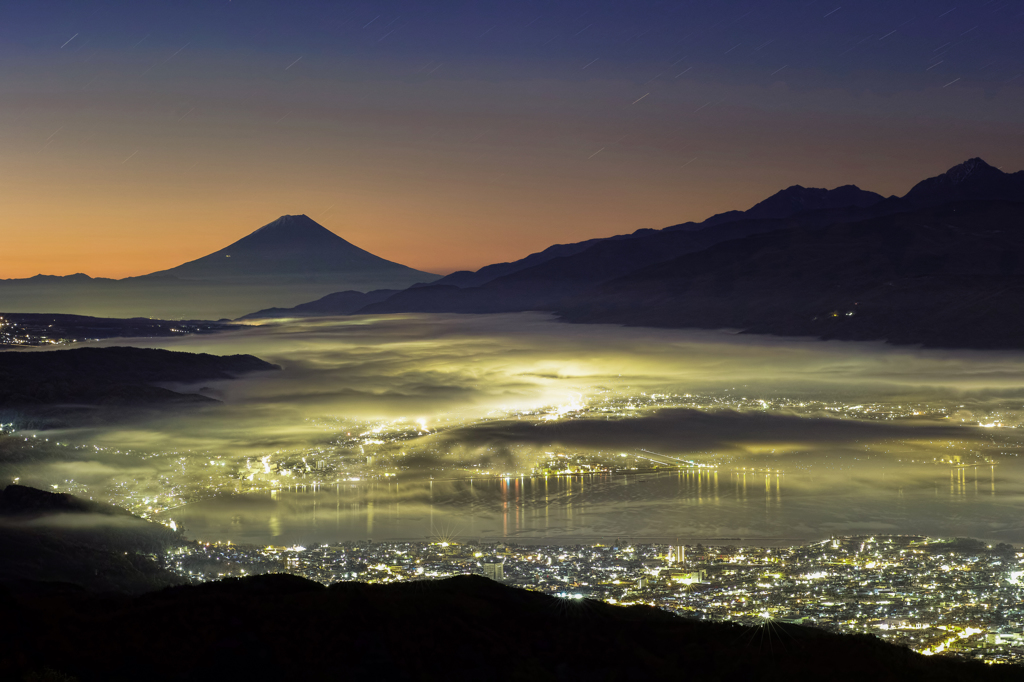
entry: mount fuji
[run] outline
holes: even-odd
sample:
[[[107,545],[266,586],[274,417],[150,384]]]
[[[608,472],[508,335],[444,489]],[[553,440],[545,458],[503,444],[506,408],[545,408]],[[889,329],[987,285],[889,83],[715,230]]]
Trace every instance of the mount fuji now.
[[[348,242],[305,215],[284,215],[226,247],[203,257],[166,270],[152,273],[146,277],[173,277],[184,280],[223,281],[261,281],[278,278],[308,280],[344,278],[390,280],[394,289],[415,283],[435,280],[437,276],[381,258]]]
[[[164,319],[205,319],[234,318],[258,308],[292,306],[342,290],[361,292],[377,290],[401,290],[418,283],[434,282],[439,276],[386,260],[354,245],[304,215],[284,215],[218,251],[169,269],[122,280],[95,278],[82,274],[59,277],[41,275],[25,279],[0,280],[0,313],[46,312],[111,317],[156,317]]]

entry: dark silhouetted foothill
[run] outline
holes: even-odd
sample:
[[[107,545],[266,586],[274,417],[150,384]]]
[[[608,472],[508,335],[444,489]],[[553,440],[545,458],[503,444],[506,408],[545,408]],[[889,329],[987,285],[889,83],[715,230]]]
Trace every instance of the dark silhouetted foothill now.
[[[216,380],[229,380],[246,373],[281,369],[251,355],[220,356],[153,349],[114,346],[103,348],[90,347],[38,352],[12,351],[0,352],[0,406],[23,427],[43,428],[68,425],[83,418],[100,419],[123,417],[135,410],[165,406],[217,404],[217,400],[195,392],[174,390],[157,384],[184,384]]]
[[[112,592],[136,594],[182,583],[181,578],[163,568],[156,557],[182,539],[169,528],[140,518],[121,508],[67,494],[50,492],[19,485],[9,485],[0,491],[0,592],[39,595],[62,593]],[[0,679],[6,679],[4,672],[0,667]]]
[[[57,513],[93,513],[113,515],[131,515],[127,511],[118,507],[80,498],[69,494],[48,492],[30,487],[12,484],[0,491],[0,516],[34,516]]]
[[[647,606],[622,607],[589,600],[567,600],[506,586],[476,575],[384,585],[340,583],[327,587],[293,576],[267,575],[173,588],[133,598],[105,598],[84,594],[17,595],[9,600],[9,617],[0,620],[0,674],[16,680],[46,670],[85,682],[131,680],[281,680],[288,679],[483,680],[627,680],[646,679],[802,681],[807,680],[898,682],[982,682],[1020,679],[1020,668],[926,657],[867,635],[837,635],[804,626],[775,623],[769,628],[689,620]]]

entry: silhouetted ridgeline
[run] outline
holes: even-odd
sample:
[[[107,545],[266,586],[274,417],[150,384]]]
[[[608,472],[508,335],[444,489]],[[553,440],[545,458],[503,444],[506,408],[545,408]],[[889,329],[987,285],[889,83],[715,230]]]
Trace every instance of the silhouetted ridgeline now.
[[[698,253],[682,256],[613,280],[563,302],[558,309],[564,319],[574,322],[592,322],[661,327],[737,328],[746,332],[856,340],[886,340],[893,343],[959,348],[1024,349],[1024,204],[997,202],[966,202],[823,228],[799,228],[762,234],[723,243]]]
[[[486,266],[475,272],[459,271],[437,280],[433,285],[466,288],[483,285],[497,279],[556,259],[572,257],[600,244],[656,236],[662,233],[693,231],[726,223],[742,221],[768,221],[767,225],[744,225],[737,233],[742,234],[776,228],[774,222],[812,211],[821,211],[840,219],[852,209],[865,209],[883,201],[883,196],[849,185],[830,190],[818,188],[807,188],[797,185],[778,192],[746,211],[731,211],[713,216],[701,223],[691,222],[668,227],[663,230],[641,229],[633,233],[563,245],[555,245],[517,261]],[[667,254],[648,253],[644,257],[652,262],[669,257],[673,249],[701,248],[707,244],[735,237],[730,228],[701,235],[692,247],[686,239],[659,243],[659,247],[671,249]],[[633,244],[618,244],[625,249],[633,249]],[[599,270],[593,274],[599,277],[608,274]]]
[[[1024,171],[1009,174],[973,158],[940,175],[920,182],[903,197],[888,198],[850,186],[828,190],[793,186],[746,210],[723,213],[704,221],[550,248],[515,262],[492,265],[473,273],[458,272],[430,284],[407,289],[354,311],[363,314],[410,312],[496,313],[535,310],[556,312],[565,321],[663,327],[733,328],[748,332],[968,348],[1023,348],[1024,335]],[[300,307],[304,314],[349,314],[353,301],[347,298],[343,311],[327,298]]]
[[[329,294],[320,299],[289,308],[271,308],[251,313],[240,318],[241,320],[250,319],[292,317],[306,317],[348,315],[357,311],[370,304],[385,300],[399,291],[392,289],[382,289],[363,293],[352,290]]]
[[[649,607],[621,607],[593,601],[565,600],[505,586],[477,576],[385,585],[341,583],[328,587],[294,576],[266,575],[169,589],[131,599],[69,594],[45,597],[24,595],[6,597],[7,617],[0,619],[0,677],[17,680],[46,669],[51,679],[102,680],[315,680],[319,679],[474,680],[625,680],[648,679],[797,681],[802,680],[940,682],[1020,679],[1021,669],[925,657],[869,636],[842,636],[800,626],[773,624],[770,629],[686,620]]]

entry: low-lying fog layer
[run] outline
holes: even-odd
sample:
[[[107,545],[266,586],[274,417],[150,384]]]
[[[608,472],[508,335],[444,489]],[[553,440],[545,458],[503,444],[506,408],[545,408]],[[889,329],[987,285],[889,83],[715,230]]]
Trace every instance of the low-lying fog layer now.
[[[836,532],[891,532],[961,535],[1024,542],[1024,530],[1013,514],[1024,492],[1024,468],[1017,461],[1024,392],[1024,353],[923,350],[874,344],[783,339],[710,332],[567,325],[538,314],[486,316],[422,315],[278,321],[218,335],[131,341],[131,345],[220,354],[250,353],[285,369],[202,386],[170,386],[219,398],[223,406],[102,428],[6,436],[0,473],[8,480],[94,495],[164,519],[174,518],[205,538],[284,542],[378,537],[423,537],[443,526],[473,537],[573,537],[606,536],[814,538]],[[684,465],[688,472],[656,475],[641,472],[656,465]],[[586,478],[554,478],[561,471]]]

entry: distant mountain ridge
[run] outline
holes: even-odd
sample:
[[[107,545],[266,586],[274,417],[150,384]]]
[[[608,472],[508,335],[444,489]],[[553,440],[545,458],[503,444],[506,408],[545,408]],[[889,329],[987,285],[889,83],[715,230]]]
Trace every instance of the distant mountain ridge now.
[[[412,312],[498,313],[534,310],[555,312],[568,321],[674,327],[728,327],[770,333],[983,348],[1024,348],[1024,324],[1004,322],[998,310],[1017,311],[1024,260],[1024,241],[1017,240],[1024,217],[1024,172],[1005,173],[976,157],[915,185],[904,197],[886,197],[849,185],[830,190],[792,186],[746,210],[719,214],[704,221],[554,247],[512,263],[496,264],[472,273],[456,273],[429,285],[413,287],[359,309],[356,314]],[[858,297],[871,302],[867,309],[849,308]]]
[[[787,218],[808,211],[839,209],[850,207],[865,208],[872,206],[883,200],[883,196],[873,192],[863,190],[853,185],[845,185],[830,190],[819,188],[808,188],[798,185],[794,185],[771,196],[743,213],[745,219],[772,219]]]
[[[953,167],[943,174],[924,180],[913,187],[901,200],[905,206],[920,207],[956,201],[1001,201],[1024,202],[1024,170],[1013,173],[1006,173],[988,164],[980,158],[973,158]]]
[[[271,308],[258,311],[239,318],[241,320],[288,317],[304,317],[332,315],[345,315],[352,314],[370,304],[385,300],[399,291],[392,289],[384,289],[367,292],[360,292],[351,290],[333,293],[319,299],[290,308]]]
[[[847,207],[865,208],[885,199],[881,195],[848,185],[829,190],[818,188],[807,188],[796,185],[783,190],[760,202],[746,211],[733,211],[715,215],[700,223],[686,223],[667,227],[663,231],[694,230],[744,219],[761,220],[772,220],[788,218],[798,213],[812,210],[841,209]],[[625,240],[656,233],[660,230],[642,229],[632,233],[592,239],[570,244],[558,244],[513,262],[488,265],[474,272],[459,270],[432,283],[436,286],[452,285],[461,288],[480,286],[497,279],[555,259],[573,256],[603,242]]]
[[[517,261],[486,266],[475,272],[459,271],[428,284],[409,288],[383,300],[365,299],[364,307],[352,309],[352,298],[334,307],[329,297],[294,308],[254,313],[247,317],[330,315],[401,312],[449,312],[484,313],[547,308],[555,305],[555,301],[586,286],[615,277],[647,264],[705,248],[720,241],[785,226],[784,221],[801,212],[819,211],[824,222],[849,219],[847,213],[882,202],[883,196],[848,185],[831,190],[794,186],[779,192],[744,212],[736,211],[714,216],[702,224],[688,223],[668,227],[663,230],[641,229],[632,233],[568,244],[555,245]],[[724,226],[714,231],[702,228]]]
[[[662,262],[609,281],[560,303],[558,312],[565,321],[660,327],[732,328],[754,333],[899,343],[953,348],[1024,349],[1024,202],[960,202],[823,228],[800,228],[754,235]]]
[[[683,224],[659,230],[639,230],[631,234],[585,242],[582,249],[546,258],[536,264],[517,268],[476,287],[455,290],[443,279],[433,284],[403,291],[382,302],[369,305],[359,312],[370,314],[397,312],[440,312],[489,313],[531,310],[557,310],[562,302],[598,284],[650,265],[690,253],[700,252],[716,244],[760,233],[787,229],[800,225],[820,226],[861,219],[884,201],[881,196],[848,186],[837,191],[795,186],[776,194],[752,208],[752,218],[745,211],[714,216],[704,225]],[[852,199],[857,204],[831,208]],[[801,212],[800,206],[816,207]],[[526,266],[527,258],[516,264]]]

